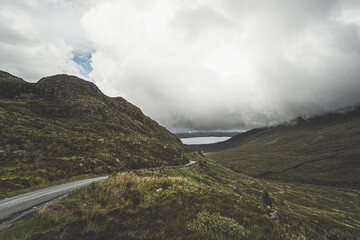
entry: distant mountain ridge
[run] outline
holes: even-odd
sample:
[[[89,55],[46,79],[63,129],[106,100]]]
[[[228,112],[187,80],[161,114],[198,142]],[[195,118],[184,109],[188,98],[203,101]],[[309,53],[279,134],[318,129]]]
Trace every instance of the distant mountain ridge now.
[[[214,131],[216,132],[208,131],[198,131],[194,132],[180,132],[175,134],[180,138],[186,138],[203,137],[231,137],[236,135],[240,133],[241,132],[230,132]]]
[[[107,174],[127,169],[165,165],[176,165],[188,162],[183,154],[189,151],[176,136],[142,113],[140,109],[120,97],[112,98],[103,94],[95,84],[76,77],[63,74],[43,78],[36,83],[29,83],[6,72],[0,71],[0,176],[3,180],[0,189],[0,194],[16,189],[20,189],[47,182],[87,174]]]
[[[214,152],[223,151],[231,148],[236,147],[247,141],[254,139],[264,133],[268,130],[276,128],[283,128],[298,126],[305,126],[309,127],[329,123],[334,123],[343,121],[347,119],[357,118],[360,117],[360,105],[356,105],[348,108],[346,108],[339,112],[330,112],[326,114],[311,117],[307,119],[300,117],[293,120],[288,123],[283,123],[278,125],[267,127],[263,127],[251,129],[242,133],[237,134],[233,136],[229,139],[225,141],[216,143],[208,144],[197,144],[187,145],[192,149],[198,151],[210,152]]]
[[[340,113],[332,113],[307,119],[298,118],[291,123],[275,126],[255,129],[239,134],[224,142],[202,145],[190,145],[192,149],[211,153],[207,155],[230,168],[250,176],[285,181],[291,181],[315,184],[360,187],[360,108],[356,106]]]
[[[72,85],[71,76],[59,75],[46,80],[60,79],[43,90],[35,84],[23,84],[22,80],[14,80],[12,88],[6,87],[15,93],[11,98],[0,95],[0,198],[15,194],[14,190],[37,186],[61,179],[68,181],[73,177],[84,177],[88,175],[113,174],[122,169],[164,165],[164,167],[129,171],[74,191],[53,205],[48,205],[30,217],[25,218],[0,232],[0,239],[31,239],[35,240],[64,239],[244,239],[358,239],[360,226],[359,203],[360,191],[356,189],[302,184],[297,181],[311,179],[312,169],[325,173],[326,181],[332,177],[327,168],[335,169],[337,175],[349,182],[349,174],[356,174],[357,141],[355,135],[360,133],[359,123],[351,117],[346,121],[340,120],[336,123],[319,124],[307,127],[301,124],[253,130],[243,134],[241,145],[221,152],[209,154],[215,161],[199,153],[188,151],[175,136],[141,113],[139,109],[122,99],[88,94],[91,88],[78,89]],[[311,145],[326,150],[318,156],[305,149]],[[179,165],[189,159],[197,163],[189,167],[166,167],[166,165]],[[336,161],[346,164],[345,156],[349,159],[351,171],[342,168]],[[339,139],[354,152],[339,148]],[[333,162],[319,162],[323,156],[330,156]],[[259,179],[235,172],[231,169],[251,175],[263,176]],[[294,182],[272,181],[287,179],[293,177]],[[28,86],[33,86],[35,90],[24,93]],[[0,82],[0,90],[6,81],[7,75]],[[25,85],[24,90],[18,90],[19,83]],[[316,163],[308,168],[301,169],[309,163]],[[337,150],[337,156],[326,148]],[[353,175],[354,184],[359,175]],[[334,177],[335,184],[340,181]],[[345,137],[340,137],[345,131]]]

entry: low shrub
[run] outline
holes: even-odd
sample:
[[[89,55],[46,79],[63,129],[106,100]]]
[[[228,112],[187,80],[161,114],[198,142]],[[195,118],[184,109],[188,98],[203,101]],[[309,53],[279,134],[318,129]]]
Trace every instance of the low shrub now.
[[[190,222],[188,222],[186,226],[188,230],[202,237],[205,237],[209,239],[246,239],[246,232],[243,226],[239,225],[234,219],[222,216],[218,213],[211,213],[204,211],[198,214],[196,219]]]

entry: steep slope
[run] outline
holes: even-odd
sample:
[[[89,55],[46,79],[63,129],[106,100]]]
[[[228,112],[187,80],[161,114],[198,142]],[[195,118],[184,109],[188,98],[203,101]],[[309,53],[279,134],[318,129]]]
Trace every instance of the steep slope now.
[[[207,155],[224,165],[239,172],[252,176],[285,181],[293,181],[318,184],[360,187],[360,109],[357,108],[347,112],[330,114],[305,120],[303,119],[296,119],[297,123],[253,130],[238,135],[225,142],[217,144],[190,146],[196,150],[215,151]]]
[[[73,76],[59,75],[44,78],[36,83],[30,83],[4,72],[0,72],[0,177],[1,181],[0,190],[0,198],[10,195],[12,191],[63,179],[67,179],[77,176],[100,174],[108,174],[128,169],[166,165],[176,165],[188,162],[183,154],[188,151],[177,137],[143,114],[140,109],[134,106],[121,97],[113,98],[107,97],[92,83]]]
[[[116,239],[250,239],[254,240],[273,239],[286,240],[317,239],[321,240],[336,239],[359,240],[360,218],[357,200],[360,196],[360,192],[356,190],[294,183],[290,184],[252,178],[232,171],[211,160],[196,154],[188,154],[188,157],[198,163],[189,169],[164,167],[153,171],[140,171],[130,174],[121,174],[79,190],[57,204],[42,210],[32,218],[17,223],[0,233],[0,239]],[[272,200],[272,211],[262,203],[262,195],[266,188]],[[269,217],[276,211],[279,218],[275,220]]]

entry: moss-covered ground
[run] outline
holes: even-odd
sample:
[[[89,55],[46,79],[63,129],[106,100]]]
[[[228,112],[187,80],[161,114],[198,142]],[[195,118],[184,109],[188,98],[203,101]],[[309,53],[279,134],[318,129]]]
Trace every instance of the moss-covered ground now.
[[[237,173],[220,165],[212,160],[195,153],[187,154],[187,158],[196,160],[197,164],[191,168],[171,167],[163,167],[152,171],[144,170],[126,174],[120,174],[71,193],[71,195],[55,205],[43,209],[32,218],[18,222],[0,233],[0,239],[260,239],[359,239],[360,219],[360,211],[358,201],[360,194],[358,190],[345,189],[296,183],[284,183],[254,178]],[[269,192],[272,202],[272,208],[278,212],[280,219],[274,220],[269,217],[270,209],[263,205],[262,194],[265,189]]]

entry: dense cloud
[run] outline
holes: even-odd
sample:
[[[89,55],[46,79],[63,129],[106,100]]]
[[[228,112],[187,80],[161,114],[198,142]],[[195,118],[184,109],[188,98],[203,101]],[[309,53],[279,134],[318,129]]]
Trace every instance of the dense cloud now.
[[[40,0],[1,0],[0,5],[0,69],[7,71],[31,81],[35,81],[44,76],[62,73],[69,73],[80,76],[83,71],[82,67],[73,61],[76,53],[90,51],[92,45],[86,39],[80,23],[80,18],[90,6],[86,7],[86,2],[90,2],[94,3],[94,1],[71,1],[61,0],[57,1],[49,0],[44,1]]]
[[[138,106],[146,113],[171,129],[240,129],[272,124],[287,121],[298,116],[308,116],[345,107],[360,102],[360,1],[312,0],[281,0],[277,1],[263,0],[256,1],[248,0],[183,0],[165,1],[161,0],[49,1],[45,4],[33,0],[34,7],[25,6],[19,1],[5,1],[4,8],[0,8],[0,22],[11,19],[10,24],[0,24],[0,50],[5,53],[0,58],[0,67],[26,78],[58,72],[82,74],[81,66],[73,61],[74,52],[91,52],[92,70],[88,76],[106,93],[112,95],[121,95]],[[36,45],[45,57],[40,59],[37,52],[30,52]]]

